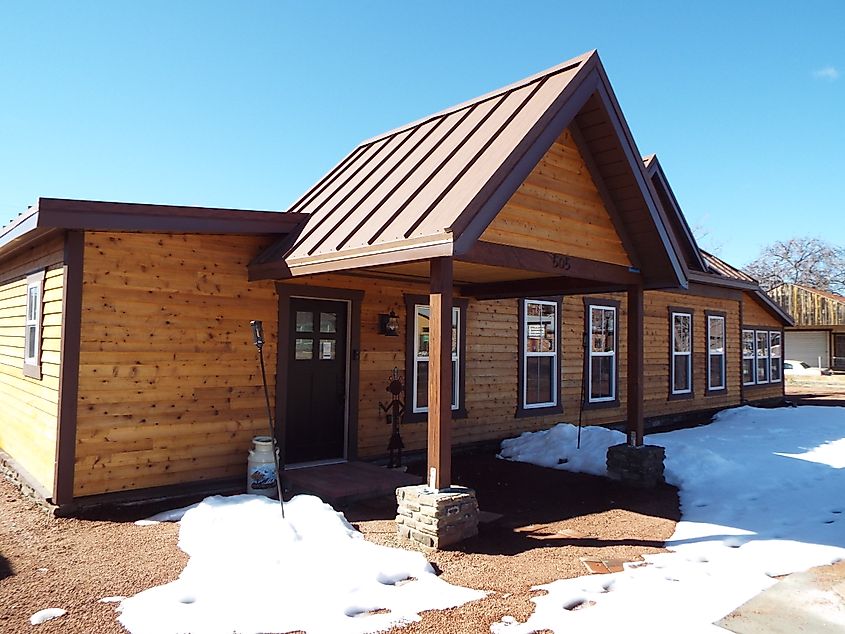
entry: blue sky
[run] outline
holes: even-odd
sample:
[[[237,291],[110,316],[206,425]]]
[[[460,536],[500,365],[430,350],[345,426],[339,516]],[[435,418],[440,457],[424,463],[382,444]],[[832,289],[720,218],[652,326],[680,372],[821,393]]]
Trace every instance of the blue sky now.
[[[360,140],[511,82],[597,47],[642,154],[657,152],[691,225],[707,234],[702,242],[735,264],[746,264],[770,241],[809,234],[845,246],[845,2],[570,3],[556,2],[337,2],[144,2],[4,3],[0,9],[0,224],[43,196],[283,210]]]

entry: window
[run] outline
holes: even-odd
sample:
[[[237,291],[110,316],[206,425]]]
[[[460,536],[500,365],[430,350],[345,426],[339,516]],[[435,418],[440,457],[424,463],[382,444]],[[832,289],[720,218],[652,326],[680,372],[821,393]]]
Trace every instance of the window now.
[[[693,340],[692,319],[691,312],[680,309],[670,309],[671,345],[671,395],[692,395],[692,345]]]
[[[417,422],[426,420],[428,408],[429,340],[430,309],[427,296],[414,296],[406,295],[406,308],[408,312],[406,366],[406,409],[405,422]],[[455,299],[452,311],[451,360],[452,370],[452,403],[453,417],[464,417],[466,413],[463,406],[464,400],[464,356],[466,332],[465,316],[468,300]]]
[[[763,328],[748,327],[742,331],[743,351],[743,385],[749,386],[780,382],[782,378],[782,333],[778,331],[773,331]],[[789,364],[783,364],[784,368]]]
[[[708,391],[718,391],[726,389],[725,323],[725,315],[708,313],[707,318],[708,361],[707,359]]]
[[[24,347],[24,361],[23,370],[25,376],[38,379],[42,379],[40,362],[41,350],[41,327],[43,315],[43,291],[45,272],[41,271],[27,276],[26,305]]]
[[[616,354],[618,342],[617,322],[618,302],[585,300],[587,312],[588,352],[586,362],[587,388],[587,404],[615,404],[617,400],[617,359]]]
[[[560,402],[560,387],[559,350],[560,346],[559,323],[560,305],[557,300],[523,299],[520,308],[520,403],[516,414],[536,414],[540,412],[526,410],[557,408]]]
[[[742,330],[742,375],[743,385],[753,385],[755,382],[755,335],[753,330]]]
[[[769,335],[768,331],[756,331],[755,335],[756,343],[756,355],[757,363],[756,380],[758,384],[769,383],[769,371],[770,367],[769,358]]]
[[[770,331],[770,366],[771,368],[770,379],[772,383],[780,382],[782,375],[781,362],[782,364],[782,336],[780,331]]]

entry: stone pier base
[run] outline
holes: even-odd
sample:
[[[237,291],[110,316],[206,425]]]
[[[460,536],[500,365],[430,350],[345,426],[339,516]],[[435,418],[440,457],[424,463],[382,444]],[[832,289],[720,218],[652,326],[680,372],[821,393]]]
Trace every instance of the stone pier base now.
[[[607,455],[607,470],[610,478],[619,480],[625,484],[642,488],[651,488],[664,482],[664,463],[665,451],[663,447],[651,445],[631,446],[627,444],[618,444],[608,448]]]
[[[479,511],[475,493],[472,489],[454,486],[447,489],[433,490],[424,485],[401,487],[396,490],[398,508],[396,522],[399,536],[417,543],[428,549],[439,549],[456,543],[473,536],[477,535]]]

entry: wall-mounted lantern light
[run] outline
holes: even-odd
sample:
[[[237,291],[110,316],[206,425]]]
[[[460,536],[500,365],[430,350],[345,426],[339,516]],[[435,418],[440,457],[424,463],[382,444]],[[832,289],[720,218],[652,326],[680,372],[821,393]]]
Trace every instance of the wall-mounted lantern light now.
[[[379,333],[386,336],[398,336],[399,318],[392,309],[389,314],[379,314]]]

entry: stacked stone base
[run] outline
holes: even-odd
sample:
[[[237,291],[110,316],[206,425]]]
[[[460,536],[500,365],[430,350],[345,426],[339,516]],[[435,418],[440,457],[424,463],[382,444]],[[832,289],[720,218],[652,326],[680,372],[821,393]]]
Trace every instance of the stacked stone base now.
[[[608,448],[607,455],[607,469],[609,477],[620,481],[628,485],[643,488],[652,488],[664,482],[664,467],[665,449],[659,446],[645,445],[636,447],[625,444],[619,444]]]
[[[479,512],[475,492],[465,487],[452,487],[440,490],[433,490],[424,485],[397,488],[396,492],[398,507],[396,522],[399,536],[412,541],[428,549],[439,549],[452,545],[477,534]]]

